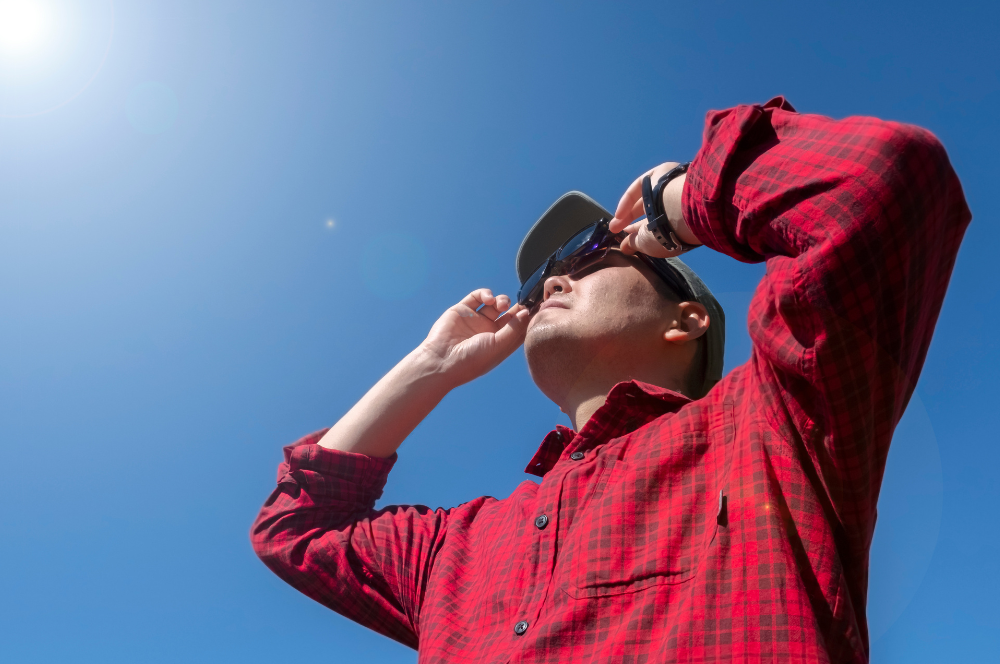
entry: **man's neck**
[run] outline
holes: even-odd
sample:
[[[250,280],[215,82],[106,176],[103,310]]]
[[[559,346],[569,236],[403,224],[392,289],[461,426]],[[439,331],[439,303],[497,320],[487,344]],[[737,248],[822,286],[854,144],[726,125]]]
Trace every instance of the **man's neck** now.
[[[569,416],[575,431],[579,432],[594,414],[598,410],[605,404],[608,395],[616,384],[629,380],[637,380],[686,394],[685,387],[678,381],[666,379],[652,380],[639,376],[628,376],[628,377],[609,379],[584,386],[580,386],[570,395],[565,405],[560,405],[561,410]]]
[[[573,426],[574,430],[579,431],[593,415],[606,401],[607,393],[592,396],[579,403],[571,410],[567,411]]]

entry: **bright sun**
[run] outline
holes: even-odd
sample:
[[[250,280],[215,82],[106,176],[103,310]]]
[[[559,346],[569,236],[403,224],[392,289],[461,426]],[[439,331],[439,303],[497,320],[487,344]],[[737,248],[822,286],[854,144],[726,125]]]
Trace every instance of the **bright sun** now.
[[[0,50],[5,54],[14,56],[25,55],[40,48],[44,43],[50,30],[50,19],[48,7],[44,3],[30,0],[0,0]]]

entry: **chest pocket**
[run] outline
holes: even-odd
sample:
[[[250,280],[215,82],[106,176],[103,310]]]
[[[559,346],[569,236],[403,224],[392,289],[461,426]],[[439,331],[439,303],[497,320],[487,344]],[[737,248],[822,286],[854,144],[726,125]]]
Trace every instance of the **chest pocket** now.
[[[713,444],[703,431],[676,434],[680,439],[667,444],[628,446],[620,458],[606,470],[594,495],[568,535],[565,563],[568,575],[564,589],[575,598],[599,597],[634,592],[656,585],[681,583],[693,577],[702,556],[716,535],[720,485],[723,478],[727,445],[724,437]]]

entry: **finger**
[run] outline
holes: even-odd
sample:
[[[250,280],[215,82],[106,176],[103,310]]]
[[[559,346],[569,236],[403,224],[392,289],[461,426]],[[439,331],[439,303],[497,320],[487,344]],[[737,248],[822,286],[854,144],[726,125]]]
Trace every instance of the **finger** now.
[[[643,178],[651,171],[647,171],[641,175],[631,183],[622,196],[616,209],[615,218],[610,225],[610,229],[613,233],[619,231],[636,218],[636,216],[630,216],[636,202],[642,200],[641,191]]]
[[[639,219],[645,215],[645,208],[643,199],[640,194],[637,199],[631,202],[631,208],[626,208],[621,217],[617,217],[609,223],[609,228],[612,232],[616,232]],[[624,199],[620,206],[626,205]]]
[[[474,291],[461,300],[458,304],[469,308],[474,311],[482,305],[494,305],[495,299],[490,289],[482,288]]]
[[[514,304],[505,311],[501,313],[495,321],[496,322],[501,325],[505,325],[520,312],[528,310],[524,305],[518,304]]]
[[[495,339],[504,358],[508,356],[524,342],[530,317],[530,311],[522,305],[518,304],[513,307],[504,318],[506,323],[495,335]]]
[[[491,321],[496,321],[500,314],[496,307],[492,306],[485,305],[476,312]]]
[[[638,200],[634,202],[630,215],[633,220],[637,220],[645,216],[645,205],[641,195]]]
[[[645,211],[644,202],[641,196],[632,203],[632,207],[624,213],[622,217],[617,217],[609,223],[609,229],[613,232],[618,232],[642,217],[645,216]]]
[[[618,232],[632,221],[644,215],[644,209],[642,197],[642,181],[648,175],[654,183],[661,176],[677,165],[677,162],[665,162],[645,172],[631,184],[621,198],[615,213],[615,218],[610,222],[609,227],[612,232]]]
[[[628,255],[634,255],[637,251],[637,247],[635,243],[636,234],[633,233],[628,235],[627,237],[623,239],[619,247],[622,253]]]
[[[656,238],[645,224],[640,224],[640,230],[633,235],[629,235],[631,248],[636,252],[642,253],[655,258],[664,258],[678,255],[681,252],[666,249]]]
[[[497,307],[498,311],[501,311],[501,317],[513,315],[525,308],[524,306],[512,301],[506,296],[498,297]]]
[[[637,233],[639,229],[640,222],[637,221],[630,224],[622,230],[627,235],[619,244],[628,248],[629,238]]]
[[[510,308],[510,300],[508,296],[504,295],[496,296],[494,305],[484,305],[476,311],[492,321],[497,321],[502,314]]]

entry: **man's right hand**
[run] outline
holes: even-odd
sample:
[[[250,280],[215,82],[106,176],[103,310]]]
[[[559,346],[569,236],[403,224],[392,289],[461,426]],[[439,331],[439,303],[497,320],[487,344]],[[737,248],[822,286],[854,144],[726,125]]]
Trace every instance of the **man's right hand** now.
[[[454,386],[464,384],[492,370],[523,343],[530,317],[529,311],[521,305],[510,306],[510,299],[505,295],[494,296],[490,289],[477,289],[444,312],[435,323],[420,348],[440,363],[440,372]]]
[[[386,458],[392,455],[403,441],[451,389],[485,374],[513,352],[524,340],[530,315],[527,309],[519,305],[511,308],[508,296],[494,297],[489,289],[479,289],[443,313],[421,344],[372,387],[357,404],[320,438],[319,445],[328,449]]]

